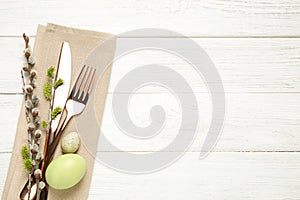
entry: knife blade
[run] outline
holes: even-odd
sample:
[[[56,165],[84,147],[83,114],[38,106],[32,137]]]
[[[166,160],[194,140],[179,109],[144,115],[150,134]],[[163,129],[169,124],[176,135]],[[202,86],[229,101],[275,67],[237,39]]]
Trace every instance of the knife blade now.
[[[70,46],[68,42],[63,42],[61,48],[61,50],[58,64],[57,69],[56,79],[62,78],[61,79],[63,80],[63,84],[56,89],[54,95],[53,105],[53,109],[57,107],[61,107],[63,109],[69,93],[71,78],[71,53]],[[59,114],[53,121],[52,119],[51,127],[51,131],[54,133],[58,127],[61,116],[61,114]]]

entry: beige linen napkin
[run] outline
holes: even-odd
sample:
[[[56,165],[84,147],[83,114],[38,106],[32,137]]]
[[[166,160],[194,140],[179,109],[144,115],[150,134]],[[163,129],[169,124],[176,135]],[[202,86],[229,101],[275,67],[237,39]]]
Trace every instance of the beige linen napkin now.
[[[69,42],[71,48],[72,60],[72,84],[75,81],[84,61],[92,50],[100,44],[108,40],[114,41],[105,46],[105,54],[112,60],[115,48],[115,36],[111,34],[77,29],[67,27],[53,24],[47,24],[47,26],[39,25],[33,51],[33,55],[36,61],[35,68],[38,73],[38,86],[34,91],[40,98],[39,108],[41,113],[42,120],[47,120],[48,107],[48,103],[43,96],[43,85],[47,82],[46,72],[49,66],[57,66],[60,51],[61,43],[65,41]],[[11,158],[10,165],[2,197],[3,200],[14,200],[19,199],[19,194],[27,179],[27,175],[23,169],[22,158],[20,152],[22,145],[26,144],[27,140],[27,126],[24,111],[24,101],[23,103],[18,122],[13,151]],[[83,200],[87,199],[91,180],[94,163],[95,148],[87,148],[83,143],[77,153],[85,158],[87,162],[87,171],[82,181],[72,188],[65,190],[56,190],[52,188],[49,189],[48,200],[57,200],[61,199],[66,200]],[[96,112],[98,124],[101,124],[105,102],[111,71],[111,65],[106,69],[97,85],[95,93],[98,99],[95,103]],[[73,118],[64,132],[64,135],[72,131],[76,131],[76,126]],[[59,156],[62,152],[58,146],[55,157]],[[94,135],[95,142],[97,142],[98,135]],[[45,135],[41,140],[43,145]],[[44,149],[42,144],[41,149]]]

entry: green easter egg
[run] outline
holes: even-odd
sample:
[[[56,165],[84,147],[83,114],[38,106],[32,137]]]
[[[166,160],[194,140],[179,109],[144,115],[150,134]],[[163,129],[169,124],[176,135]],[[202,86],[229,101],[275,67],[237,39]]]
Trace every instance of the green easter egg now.
[[[66,189],[70,188],[78,183],[82,179],[85,174],[86,170],[86,163],[85,159],[77,154],[67,154],[60,156],[52,161],[47,168],[46,171],[45,177],[48,184],[52,187],[56,189]]]

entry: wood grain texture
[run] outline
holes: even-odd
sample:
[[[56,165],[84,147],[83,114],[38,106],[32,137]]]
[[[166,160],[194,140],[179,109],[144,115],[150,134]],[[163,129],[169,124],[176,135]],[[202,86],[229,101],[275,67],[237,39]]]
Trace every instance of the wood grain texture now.
[[[214,151],[224,151],[228,152],[237,151],[299,151],[300,147],[298,142],[300,139],[299,131],[300,127],[300,106],[299,108],[300,95],[288,94],[227,94],[226,118],[221,136]],[[182,108],[188,111],[195,108],[194,106],[181,104],[173,94],[161,93],[163,94],[133,94],[129,102],[128,112],[135,126],[144,127],[152,123],[160,123],[155,119],[151,119],[150,114],[150,110],[153,106],[158,105],[162,106],[166,113],[166,117],[164,125],[160,134],[151,139],[145,140],[134,139],[125,134],[123,131],[127,126],[120,128],[114,117],[112,102],[112,95],[108,94],[102,127],[103,135],[108,138],[110,142],[122,150],[129,151],[159,151],[172,142],[177,135],[180,128]],[[7,116],[7,120],[0,123],[0,152],[10,152],[12,148],[18,116],[22,99],[22,95],[0,95],[0,113]],[[211,101],[208,94],[202,93],[197,95],[199,115],[198,129],[196,133],[196,138],[191,147],[188,151],[200,151],[209,127],[211,118]],[[181,151],[184,149],[174,148],[173,151]],[[185,132],[189,132],[188,128]]]
[[[201,199],[216,199],[220,200],[237,199],[260,199],[279,200],[286,199],[297,200],[300,196],[298,192],[300,188],[300,174],[299,170],[300,164],[300,153],[220,153],[211,153],[205,160],[198,160],[198,153],[187,153],[177,162],[171,166],[163,170],[156,173],[143,175],[133,175],[120,173],[106,167],[99,163],[95,163],[92,182],[89,194],[89,199],[94,200],[98,199],[121,200],[131,199],[132,200],[143,199],[147,200],[154,199],[188,199],[192,200]],[[0,153],[0,176],[5,177],[9,166],[7,161],[10,157],[10,153]],[[0,195],[3,188],[5,178],[0,178]],[[113,153],[109,153],[113,159]]]
[[[193,39],[203,49],[213,61],[220,74],[226,93],[273,93],[278,92],[283,93],[300,92],[300,61],[299,57],[300,53],[300,39],[240,39],[209,39]],[[114,62],[113,70],[110,84],[109,93],[114,92],[115,87],[120,80],[128,73],[135,68],[148,64],[160,64],[166,66],[180,74],[188,83],[196,93],[207,92],[206,87],[206,83],[190,64],[173,54],[164,51],[152,50],[144,50],[142,51],[137,51],[120,58]],[[23,43],[22,39],[10,38],[0,38],[0,45],[7,48],[1,48],[0,53],[4,59],[0,59],[0,65],[6,67],[5,73],[0,73],[0,93],[20,93],[21,84],[20,71],[22,63],[22,55]],[[145,93],[159,93],[164,91],[159,87],[150,87],[144,90]],[[193,54],[198,53],[196,49],[185,48],[184,52]],[[119,39],[131,42],[137,42],[142,39],[135,38],[130,39]],[[157,39],[160,40],[170,40],[175,43],[182,39],[171,38],[167,39]],[[147,74],[144,75],[136,78],[143,80]],[[178,80],[169,79],[170,83]],[[178,88],[180,92],[186,92]],[[128,93],[133,91],[121,91]],[[150,38],[145,40],[154,40]],[[219,81],[214,84],[220,84]],[[184,48],[179,46],[178,49]]]
[[[24,31],[33,37],[36,33],[37,25],[51,22],[76,27],[117,34],[140,28],[162,28],[178,32],[191,38],[204,49],[215,64],[221,76],[226,94],[226,119],[222,134],[214,151],[204,160],[198,160],[200,150],[210,122],[211,114],[211,102],[205,82],[192,67],[174,55],[161,51],[146,51],[134,52],[118,60],[114,64],[102,129],[109,141],[125,151],[152,153],[158,151],[171,142],[177,134],[181,117],[180,103],[166,88],[153,85],[134,91],[121,91],[119,95],[132,94],[129,103],[129,114],[135,125],[144,127],[151,123],[149,111],[153,105],[162,105],[166,112],[166,121],[163,131],[153,139],[143,141],[129,138],[119,128],[112,113],[112,99],[116,85],[129,72],[139,66],[153,63],[168,66],[183,76],[196,96],[200,115],[197,137],[188,151],[180,160],[170,167],[156,173],[145,175],[130,175],[117,172],[107,168],[99,163],[95,163],[94,176],[88,199],[124,200],[149,199],[200,199],[225,200],[229,199],[282,200],[300,200],[300,147],[299,142],[300,116],[300,28],[300,1],[296,0],[205,0],[201,1],[193,0],[141,1],[137,0],[85,1],[79,0],[69,1],[47,0],[37,1],[3,0],[0,4],[0,64],[4,70],[0,75],[0,166],[0,198],[2,193],[9,164],[22,98],[20,72],[22,61],[23,40],[20,36]],[[131,33],[119,39],[137,43],[141,39],[168,39],[175,43],[183,39],[174,37],[172,32],[163,35],[149,32],[142,35]],[[186,110],[194,109],[192,105],[181,105]],[[115,152],[103,152],[113,159]],[[196,49],[182,49],[186,52],[195,53]],[[179,89],[178,95],[191,95]],[[144,79],[147,74],[138,78]],[[181,149],[173,149],[175,153]]]
[[[213,0],[198,1],[190,0],[185,1],[179,0],[168,0],[163,2],[156,0],[147,2],[136,0],[86,1],[79,0],[71,1],[61,1],[57,0],[45,1],[31,1],[31,2],[16,0],[12,1],[6,0],[1,2],[0,23],[4,27],[0,31],[0,35],[15,36],[25,31],[29,34],[35,34],[37,23],[53,22],[71,26],[74,26],[117,34],[134,29],[141,28],[161,28],[176,31],[188,36],[211,36],[224,37],[228,36],[232,37],[251,36],[299,36],[300,32],[299,28],[300,16],[299,8],[300,2],[296,0],[272,0],[262,1],[258,0],[248,1],[241,1],[231,0],[227,1]],[[171,32],[166,36],[172,36]]]

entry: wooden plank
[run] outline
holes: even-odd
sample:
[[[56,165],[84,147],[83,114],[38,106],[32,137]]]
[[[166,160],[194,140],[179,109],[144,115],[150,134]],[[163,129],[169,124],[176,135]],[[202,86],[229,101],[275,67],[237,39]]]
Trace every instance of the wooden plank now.
[[[23,99],[21,95],[10,95],[12,96],[6,95],[0,95],[1,102],[0,104],[1,114],[0,129],[0,147],[2,152],[5,152],[12,151],[13,146],[14,142],[17,125],[18,120],[21,107],[21,104]]]
[[[204,160],[198,160],[198,153],[187,153],[178,161],[168,168],[155,173],[142,175],[133,175],[121,173],[108,168],[96,162],[95,165],[92,182],[89,194],[89,199],[110,199],[108,200],[143,199],[147,200],[154,199],[192,199],[217,199],[221,200],[234,199],[251,199],[263,200],[267,199],[271,200],[288,199],[294,200],[299,199],[300,180],[300,153],[222,153],[213,153]],[[1,196],[9,164],[10,153],[0,153],[0,196]],[[115,153],[108,153],[113,158]]]
[[[299,57],[300,49],[300,39],[217,39],[213,39],[194,39],[194,41],[204,49],[213,61],[221,76],[226,93],[269,93],[280,92],[285,93],[296,92],[300,92],[300,81],[299,77],[300,73],[300,61]],[[195,93],[207,92],[206,83],[190,64],[172,54],[163,51],[145,50],[132,53],[120,58],[114,63],[109,92],[112,93],[118,83],[127,73],[136,68],[148,64],[160,64],[168,67],[174,70],[182,76],[192,88]],[[1,48],[0,53],[3,57],[0,61],[0,65],[5,67],[5,73],[0,73],[0,93],[17,93],[21,91],[20,69],[22,64],[22,55],[23,43],[22,39],[12,38],[0,38],[0,45],[7,48]],[[160,87],[155,86],[146,88],[142,92],[149,93],[166,92]],[[177,49],[191,54],[197,52],[195,48],[179,47]],[[132,38],[130,39],[120,39],[130,42],[138,42],[139,38]],[[149,75],[145,74],[135,78],[143,79]],[[170,84],[178,81],[170,78],[169,78]],[[174,39],[174,44],[183,39]],[[215,84],[221,84],[217,80]],[[179,88],[180,92],[186,92]],[[164,40],[173,40],[169,38]],[[125,92],[133,92],[131,91],[122,91]],[[201,57],[198,61],[201,62]]]
[[[221,136],[214,151],[300,151],[299,142],[300,138],[299,132],[300,124],[299,108],[300,94],[226,94],[226,118]],[[129,114],[134,124],[141,127],[147,126],[152,122],[149,112],[151,108],[156,105],[161,105],[166,113],[166,119],[162,130],[159,135],[153,138],[145,140],[134,139],[126,135],[119,127],[115,120],[114,114],[112,111],[112,94],[108,95],[102,128],[104,136],[108,138],[110,142],[122,150],[129,151],[159,151],[172,142],[177,135],[180,128],[181,118],[181,109],[190,110],[196,107],[189,105],[181,105],[173,95],[165,93],[157,94],[142,94],[133,94],[129,102]],[[22,98],[22,95],[0,95],[0,113],[6,118],[0,124],[0,152],[11,152]],[[196,138],[191,147],[188,151],[200,151],[210,125],[211,115],[211,101],[208,93],[199,93],[196,97],[198,103],[199,115],[199,123]],[[182,149],[177,148],[173,148],[172,151],[182,151]],[[153,119],[155,124],[160,122]],[[191,131],[187,129],[184,131]]]
[[[38,23],[53,22],[81,28],[91,29],[101,31],[117,34],[134,29],[141,28],[161,28],[176,31],[188,36],[268,36],[300,36],[299,26],[300,18],[300,2],[295,0],[272,0],[262,1],[258,0],[248,1],[237,1],[233,0],[225,1],[214,0],[194,1],[169,0],[163,4],[159,0],[155,0],[147,3],[136,0],[122,0],[100,1],[94,0],[89,2],[77,0],[71,2],[55,0],[35,2],[27,2],[20,0],[12,1],[8,0],[1,1],[0,24],[5,25],[0,31],[0,35],[19,35],[25,31],[30,34],[35,34]],[[169,37],[174,34],[168,33]],[[154,35],[150,33],[146,35]]]
[[[150,175],[129,175],[123,174],[95,165],[94,179],[90,191],[91,200],[100,198],[109,199],[170,199],[259,199],[298,199],[300,185],[299,178],[300,174],[298,170],[299,166],[299,153],[219,153],[213,153],[206,159],[202,161],[197,160],[198,156],[197,153],[187,153],[184,157],[169,168]]]

